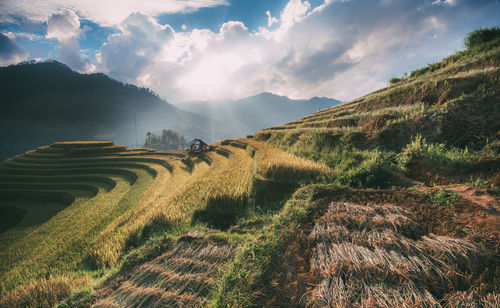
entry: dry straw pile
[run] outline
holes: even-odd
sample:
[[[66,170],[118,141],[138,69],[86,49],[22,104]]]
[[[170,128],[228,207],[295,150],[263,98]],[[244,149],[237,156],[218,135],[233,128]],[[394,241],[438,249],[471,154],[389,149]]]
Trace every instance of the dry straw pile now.
[[[394,205],[359,205],[350,203],[338,202],[330,205],[325,215],[318,219],[309,236],[314,248],[310,263],[312,275],[318,284],[304,296],[303,301],[309,307],[325,306],[334,307],[435,307],[446,294],[467,285],[467,277],[472,273],[476,272],[488,255],[483,249],[464,240],[431,234],[426,235],[408,212]],[[446,301],[451,307],[457,307],[457,303],[472,304],[474,299],[467,293],[459,292],[449,296]],[[480,299],[485,305],[498,303],[498,295],[490,295]]]

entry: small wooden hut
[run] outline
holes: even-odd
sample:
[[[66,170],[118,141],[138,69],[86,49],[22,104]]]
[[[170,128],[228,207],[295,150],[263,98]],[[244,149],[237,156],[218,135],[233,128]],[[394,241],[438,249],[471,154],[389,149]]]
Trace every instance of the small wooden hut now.
[[[194,138],[196,139],[194,139],[186,144],[186,149],[190,152],[202,152],[209,151],[209,146],[204,142],[200,139]]]

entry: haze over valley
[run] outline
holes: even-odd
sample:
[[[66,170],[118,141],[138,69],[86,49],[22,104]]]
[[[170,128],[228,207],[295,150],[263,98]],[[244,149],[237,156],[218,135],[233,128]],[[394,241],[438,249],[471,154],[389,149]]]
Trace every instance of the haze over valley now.
[[[221,307],[321,307],[352,308],[393,307],[500,308],[500,3],[496,0],[182,0],[58,1],[4,0],[0,2],[0,307]]]

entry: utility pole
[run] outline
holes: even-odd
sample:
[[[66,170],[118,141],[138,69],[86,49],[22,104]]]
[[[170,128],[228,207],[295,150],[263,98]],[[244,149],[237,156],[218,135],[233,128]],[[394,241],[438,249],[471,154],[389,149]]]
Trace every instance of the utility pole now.
[[[134,121],[135,135],[135,148],[139,147],[138,146],[138,142],[137,129],[136,114],[137,113],[133,112]]]

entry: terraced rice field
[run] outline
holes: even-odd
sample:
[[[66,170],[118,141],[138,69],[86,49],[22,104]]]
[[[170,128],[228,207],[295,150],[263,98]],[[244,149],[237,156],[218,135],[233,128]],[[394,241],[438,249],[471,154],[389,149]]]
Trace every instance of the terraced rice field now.
[[[459,61],[443,64],[440,69],[432,70],[425,74],[417,75],[349,102],[328,108],[283,125],[270,127],[255,134],[255,138],[299,155],[308,147],[312,145],[322,148],[327,144],[338,144],[343,137],[346,146],[351,145],[360,148],[377,145],[393,151],[400,151],[415,135],[420,134],[433,142],[446,143],[448,146],[473,149],[479,149],[495,138],[498,127],[496,123],[498,110],[496,100],[487,101],[483,95],[493,98],[498,96],[498,89],[493,82],[489,83],[484,80],[498,80],[500,73],[498,62],[500,48],[496,46],[477,57],[463,58]],[[434,120],[439,117],[446,119],[441,122]]]
[[[71,143],[58,143],[17,156],[0,164],[0,196],[2,212],[17,209],[17,224],[13,226],[6,226],[5,231],[0,234],[0,268],[2,287],[7,288],[50,273],[55,274],[82,268],[88,260],[88,252],[94,244],[99,232],[117,217],[136,205],[159,174],[169,174],[171,169],[169,161],[176,159],[169,156],[159,158],[135,156],[131,157],[110,154],[126,153],[124,146],[115,145],[110,142],[75,142]]]
[[[181,242],[171,250],[151,261],[139,266],[125,279],[117,278],[120,282],[118,287],[94,305],[94,307],[166,307],[170,306],[181,307],[208,307],[208,297],[211,290],[217,286],[220,266],[231,259],[234,251],[234,247],[227,245],[201,244],[193,244]]]
[[[313,163],[249,139],[219,143],[216,150],[196,156],[187,156],[181,152],[166,152],[143,149],[133,150],[107,142],[65,142],[42,147],[10,159],[0,164],[0,189],[1,211],[15,218],[15,225],[2,225],[4,232],[0,233],[0,263],[1,287],[7,290],[35,279],[52,275],[65,274],[102,267],[115,266],[132,241],[148,223],[169,226],[196,221],[218,228],[227,228],[236,221],[255,194],[255,178],[271,178],[284,172],[297,178],[324,175],[331,171],[324,165]]]
[[[205,204],[210,200],[222,196],[238,198],[248,194],[251,178],[253,160],[244,150],[226,146],[219,147],[231,153],[229,157],[212,152],[206,153],[206,161],[200,160],[195,162],[195,166],[191,171],[180,161],[171,162],[173,169],[171,174],[160,176],[156,182],[152,184],[148,191],[135,208],[121,215],[100,234],[96,245],[92,253],[94,259],[103,264],[113,264],[117,261],[129,235],[149,221],[161,221],[170,224],[180,221],[189,221],[194,209],[201,204]]]

